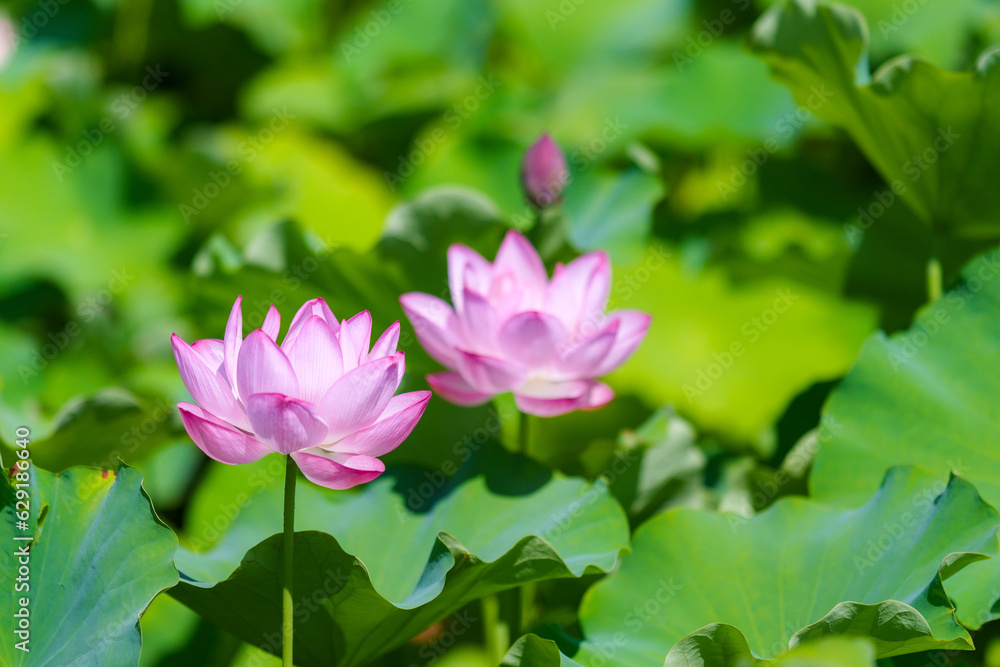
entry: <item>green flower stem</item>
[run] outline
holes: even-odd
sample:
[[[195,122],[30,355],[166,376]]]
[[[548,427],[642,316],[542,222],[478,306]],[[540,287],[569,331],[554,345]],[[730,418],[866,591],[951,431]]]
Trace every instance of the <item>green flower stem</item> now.
[[[293,599],[292,595],[293,575],[294,522],[295,488],[297,467],[289,454],[286,458],[286,470],[284,499],[283,550],[282,554],[284,569],[282,584],[282,663],[283,667],[293,667]]]
[[[510,630],[506,623],[502,622],[500,616],[500,602],[498,596],[494,594],[481,599],[482,622],[484,646],[489,664],[494,665],[499,665],[505,654],[510,642]]]
[[[530,582],[523,585],[518,591],[519,603],[519,626],[521,635],[526,634],[534,621],[534,605],[536,594],[535,582]],[[531,415],[520,412],[518,445],[520,453],[525,456],[529,456],[529,448],[531,425]]]
[[[152,0],[125,0],[117,4],[118,8],[116,12],[112,46],[114,50],[115,62],[125,73],[134,74],[145,58],[147,46],[150,19],[152,4]]]
[[[518,452],[523,455],[529,455],[530,427],[530,416],[524,413],[520,413],[518,439]]]
[[[930,258],[927,265],[927,279],[928,299],[931,304],[936,301],[942,296],[943,290],[943,278],[942,265],[935,251]]]
[[[528,582],[519,589],[520,607],[520,633],[522,636],[529,633],[535,621],[535,609],[536,587],[535,582]]]

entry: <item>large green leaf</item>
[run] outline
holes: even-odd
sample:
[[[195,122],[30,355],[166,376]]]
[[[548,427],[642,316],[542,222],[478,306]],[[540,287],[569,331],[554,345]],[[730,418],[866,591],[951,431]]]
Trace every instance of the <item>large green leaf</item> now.
[[[941,582],[971,562],[997,554],[997,514],[967,481],[954,477],[945,487],[937,476],[917,468],[893,468],[877,493],[863,506],[844,509],[796,497],[784,498],[753,519],[686,509],[671,510],[645,523],[634,535],[633,550],[617,572],[594,586],[583,601],[580,616],[585,639],[575,659],[587,666],[598,665],[611,650],[617,665],[642,667],[660,665],[670,649],[691,633],[714,623],[733,626],[733,631],[702,631],[679,647],[693,665],[692,655],[745,644],[757,658],[773,659],[796,645],[830,635],[860,635],[872,641],[880,658],[935,648],[968,649],[973,646],[943,590]]]
[[[377,240],[383,221],[393,203],[393,197],[381,174],[353,157],[339,145],[308,133],[289,131],[278,136],[261,158],[250,163],[247,168],[259,187],[278,191],[282,195],[269,207],[278,213],[294,219],[305,228],[313,230],[329,244],[366,250]],[[338,211],[333,217],[330,211]]]
[[[543,639],[535,635],[527,635],[518,640],[510,649],[501,663],[501,667],[579,667],[579,663],[563,655],[553,641]]]
[[[573,182],[566,187],[566,196],[586,200],[590,172],[608,172],[623,166],[626,151],[635,139],[649,140],[687,150],[717,149],[728,141],[736,143],[740,163],[746,158],[743,147],[774,141],[784,146],[798,130],[787,122],[795,108],[789,92],[768,78],[767,67],[732,41],[720,38],[701,54],[690,52],[686,35],[658,50],[668,55],[665,63],[662,57],[614,59],[598,58],[593,62],[569,61],[575,68],[552,86],[554,95],[538,96],[536,88],[501,85],[484,102],[481,111],[457,128],[447,122],[429,127],[416,143],[435,146],[425,161],[404,184],[405,191],[413,193],[441,183],[458,183],[485,191],[509,214],[523,218],[528,212],[517,176],[521,158],[533,138],[550,131],[566,153]],[[605,21],[617,20],[621,7],[616,4],[601,8],[594,4],[578,10],[609,13]],[[672,25],[671,30],[683,29],[683,21],[655,15],[658,26]],[[527,3],[525,15],[537,21],[543,16],[539,3]],[[564,24],[555,33],[544,23],[546,39],[563,36]],[[640,23],[628,28],[632,47]],[[627,220],[629,239],[636,229],[634,220]],[[653,9],[662,14],[669,3],[661,2]],[[637,189],[649,198],[649,189],[636,182]],[[594,41],[583,41],[589,52],[594,53]],[[708,185],[713,195],[719,189],[715,180]],[[672,61],[675,56],[686,60],[681,63]],[[582,187],[583,195],[570,194]]]
[[[993,157],[1000,149],[1000,69],[996,66],[998,51],[983,53],[974,71],[954,74],[914,57],[895,58],[870,76],[867,57],[868,33],[863,17],[851,7],[814,0],[794,0],[768,11],[755,26],[751,47],[769,64],[777,77],[792,89],[798,102],[825,120],[846,130],[886,180],[917,214],[936,231],[971,236],[996,236],[1000,231],[1000,193],[991,177]]]
[[[762,667],[766,665],[777,667],[875,667],[875,651],[872,643],[862,638],[852,637],[825,638],[799,645],[772,661],[762,660],[755,657],[742,633],[732,625],[713,624],[688,636],[671,650],[663,667]]]
[[[66,403],[54,417],[50,428],[33,433],[32,461],[44,469],[58,472],[77,465],[88,465],[94,467],[114,467],[121,458],[132,462],[174,436],[177,429],[170,421],[174,408],[162,399],[155,401],[142,400],[124,389],[109,387],[88,396],[79,396]],[[0,450],[5,456],[12,452],[11,443],[2,443]],[[7,426],[6,433],[14,433],[13,424]]]
[[[566,211],[569,218],[570,237],[575,247],[585,251],[600,249],[607,250],[614,261],[635,261],[637,255],[642,253],[649,234],[653,207],[663,194],[663,185],[656,177],[633,167],[619,175],[585,172],[567,188]]]
[[[620,437],[615,460],[608,464],[604,473],[613,478],[610,489],[626,510],[635,525],[668,507],[699,502],[703,495],[704,474],[707,462],[705,453],[697,446],[695,430],[669,408],[662,408],[636,429],[623,432]]]
[[[994,453],[1000,443],[1000,415],[995,408],[1000,386],[1000,286],[1000,252],[990,252],[968,264],[957,287],[923,310],[910,329],[890,337],[878,333],[867,341],[854,368],[829,399],[824,413],[838,425],[837,433],[818,451],[811,479],[812,494],[821,499],[855,501],[876,489],[885,470],[893,465],[912,464],[926,467],[945,475],[952,469],[973,482],[990,503],[1000,503],[1000,462]]]
[[[638,309],[651,313],[654,318],[646,339],[634,356],[610,376],[612,386],[621,393],[633,391],[652,405],[672,404],[701,431],[718,433],[735,442],[768,451],[773,444],[772,427],[793,397],[816,382],[837,378],[848,371],[863,341],[875,327],[875,311],[861,303],[837,299],[793,280],[771,277],[742,286],[734,285],[720,268],[706,268],[693,277],[670,245],[651,246],[640,262],[614,265],[613,307]]]
[[[447,253],[451,244],[460,243],[471,247],[492,260],[508,227],[503,221],[503,214],[493,201],[475,190],[453,186],[443,186],[430,189],[418,196],[395,207],[388,215],[378,247],[381,258],[399,264],[407,278],[407,289],[413,291],[423,290],[448,300]]]
[[[851,503],[870,494],[888,467],[903,464],[921,465],[945,476],[952,470],[973,482],[989,503],[1000,505],[1000,461],[995,454],[1000,443],[1000,415],[995,406],[1000,391],[1000,294],[1000,252],[994,251],[972,261],[966,268],[957,287],[923,310],[909,330],[890,337],[878,333],[865,344],[856,366],[830,398],[824,414],[839,427],[817,453],[810,482],[813,494],[821,500]],[[947,585],[964,623],[975,628],[996,615],[989,610],[1000,595],[1000,570],[994,562],[976,564]]]
[[[281,3],[272,3],[261,0],[251,0],[230,4],[220,4],[210,0],[184,0],[180,5],[187,19],[199,27],[217,21],[239,26],[246,32],[264,49],[271,52],[279,53],[319,42],[323,31],[322,10],[323,3],[318,0],[293,0]]]
[[[0,537],[7,546],[0,556],[0,584],[6,592],[0,599],[0,611],[10,625],[22,596],[29,598],[30,654],[15,648],[21,640],[10,629],[0,635],[0,661],[5,665],[137,665],[141,643],[139,616],[157,593],[175,584],[178,578],[172,560],[178,544],[172,532],[158,520],[141,485],[140,472],[123,464],[114,471],[77,467],[56,475],[31,466],[27,484],[30,520],[27,531],[19,529],[16,523],[16,477],[0,482],[2,501]],[[17,572],[24,559],[14,551],[23,544],[29,548],[27,582]],[[16,577],[29,588],[15,593]],[[20,536],[34,536],[32,541],[15,541]]]
[[[347,20],[337,22],[336,33],[324,40],[330,47],[319,57],[286,59],[265,72],[245,91],[244,107],[248,116],[267,118],[274,108],[286,108],[304,119],[342,132],[355,132],[360,125],[378,119],[393,119],[398,115],[441,110],[470,96],[477,88],[495,18],[488,3],[444,0],[433,5],[397,3],[352,6]],[[412,163],[417,164],[427,156],[420,150]],[[392,131],[383,125],[379,140]],[[450,115],[459,118],[460,109],[452,107]],[[410,162],[408,156],[399,155],[399,162]]]
[[[937,64],[947,67],[967,56],[967,48],[971,31],[989,19],[990,3],[979,0],[952,0],[947,3],[922,2],[905,4],[895,0],[847,0],[842,3],[856,8],[864,15],[871,29],[870,33],[872,61],[879,62],[903,52],[917,54]],[[758,5],[765,7],[782,4],[785,0],[757,0]]]
[[[532,581],[610,570],[629,541],[624,513],[602,485],[592,486],[582,480],[552,476],[536,465],[492,448],[450,481],[442,471],[398,470],[389,472],[357,493],[333,493],[308,484],[300,485],[296,495],[295,598],[303,609],[296,619],[296,657],[300,665],[361,665],[402,643],[460,607],[484,595]],[[197,540],[230,526],[215,547],[201,554],[181,548],[176,561],[184,582],[171,593],[200,614],[247,642],[275,651],[280,611],[279,579],[282,464],[276,456],[254,465],[216,469],[188,522]]]
[[[733,626],[714,624],[690,635],[675,646],[666,659],[664,667],[761,667],[767,664],[776,667],[875,667],[875,653],[873,645],[863,638],[851,637],[825,638],[797,646],[773,661],[759,660],[754,656],[741,632]],[[554,642],[530,634],[520,639],[509,651],[500,667],[579,667],[579,663],[561,653]]]

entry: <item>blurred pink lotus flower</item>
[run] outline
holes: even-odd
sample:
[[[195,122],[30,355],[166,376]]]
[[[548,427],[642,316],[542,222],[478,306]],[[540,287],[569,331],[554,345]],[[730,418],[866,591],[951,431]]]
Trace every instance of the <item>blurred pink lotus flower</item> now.
[[[610,261],[604,252],[589,252],[565,266],[557,264],[551,281],[537,252],[523,235],[511,230],[506,236],[492,264],[470,248],[456,243],[448,251],[449,284],[454,308],[440,298],[423,293],[405,293],[400,301],[422,344],[431,356],[451,370],[426,377],[433,390],[449,401],[461,405],[480,405],[498,394],[512,391],[520,411],[537,416],[555,416],[578,410],[598,409],[615,396],[609,386],[594,380],[621,365],[645,338],[651,319],[648,314],[628,309],[605,313],[611,282]]]
[[[522,166],[522,184],[529,201],[539,208],[545,208],[557,202],[569,178],[567,163],[561,149],[548,134],[545,134],[526,151]]]
[[[249,463],[273,452],[290,455],[311,482],[333,489],[344,489],[373,480],[385,470],[378,457],[393,450],[411,433],[430,399],[431,391],[415,391],[394,396],[404,373],[404,352],[397,352],[399,322],[389,327],[369,350],[372,321],[368,310],[339,323],[323,299],[310,300],[296,314],[280,346],[277,342],[281,317],[272,304],[261,327],[243,339],[241,298],[236,299],[223,339],[199,340],[190,345],[173,334],[173,350],[184,383],[197,404],[178,403],[183,424],[194,442],[210,457],[225,464]]]
[[[17,36],[13,24],[8,16],[4,13],[0,11],[0,69],[2,69],[7,62],[14,54],[17,44]]]

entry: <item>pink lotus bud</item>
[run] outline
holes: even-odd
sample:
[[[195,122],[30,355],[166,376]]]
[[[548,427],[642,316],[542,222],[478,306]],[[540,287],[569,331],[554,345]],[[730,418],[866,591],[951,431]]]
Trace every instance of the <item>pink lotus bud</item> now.
[[[531,203],[540,208],[545,208],[557,202],[568,180],[569,173],[565,158],[560,148],[548,134],[544,135],[534,143],[525,154],[522,167],[522,183],[528,199]]]
[[[509,231],[492,264],[467,246],[456,244],[448,249],[448,273],[453,306],[435,296],[421,293],[404,294],[400,301],[422,345],[431,356],[450,370],[428,376],[427,381],[438,394],[458,405],[479,405],[502,393],[513,392],[519,410],[537,416],[550,416],[602,407],[614,397],[611,388],[595,379],[620,366],[645,338],[651,319],[647,313],[631,310],[605,312],[610,292],[611,266],[604,252],[587,253],[565,266],[558,264],[550,280],[538,253],[522,234]]]
[[[295,315],[280,346],[277,342],[281,317],[272,305],[260,328],[243,339],[241,299],[236,299],[223,339],[199,340],[190,345],[173,334],[173,349],[183,382],[197,404],[178,404],[184,426],[195,444],[212,458],[226,464],[250,463],[272,452],[290,454],[308,480],[331,489],[344,489],[373,480],[385,470],[378,457],[396,448],[412,431],[429,401],[432,392],[420,391],[394,395],[404,374],[404,354],[396,351],[399,334],[399,322],[389,327],[369,350],[372,320],[367,310],[340,323],[322,299],[309,300]]]

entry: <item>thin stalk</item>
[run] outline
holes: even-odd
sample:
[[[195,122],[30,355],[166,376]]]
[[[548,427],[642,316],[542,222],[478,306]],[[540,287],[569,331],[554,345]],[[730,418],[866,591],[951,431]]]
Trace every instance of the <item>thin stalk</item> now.
[[[534,621],[534,605],[536,594],[536,586],[534,582],[528,582],[518,589],[519,607],[519,622],[520,634],[523,635],[527,633]],[[518,445],[520,453],[525,456],[529,455],[531,415],[520,412]]]
[[[529,454],[530,428],[530,415],[524,413],[520,413],[518,439],[518,452],[526,456]]]
[[[505,655],[510,639],[510,632],[508,626],[500,620],[500,601],[496,594],[481,598],[482,623],[484,647],[490,665],[499,665]]]
[[[520,616],[519,620],[520,628],[520,633],[522,636],[526,634],[531,630],[535,620],[535,612],[536,582],[528,582],[519,589],[520,609]]]
[[[932,248],[931,255],[927,264],[927,283],[928,299],[931,304],[936,301],[942,296],[943,290],[943,272],[938,249],[939,241],[935,238]]]
[[[134,75],[146,56],[150,16],[152,8],[152,0],[123,0],[118,6],[118,10],[116,14],[113,41],[116,62],[122,73],[129,76]]]
[[[282,553],[283,563],[282,598],[282,667],[293,667],[293,599],[292,595],[293,579],[294,518],[295,490],[297,467],[289,454],[286,458],[286,468],[284,502],[283,537],[283,549]]]

